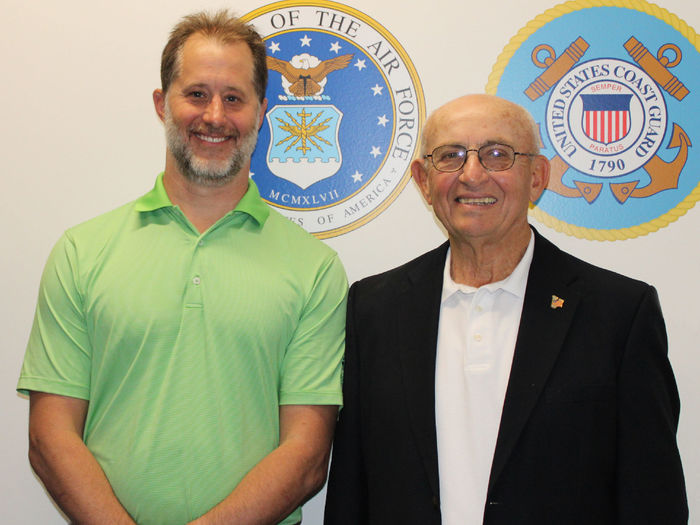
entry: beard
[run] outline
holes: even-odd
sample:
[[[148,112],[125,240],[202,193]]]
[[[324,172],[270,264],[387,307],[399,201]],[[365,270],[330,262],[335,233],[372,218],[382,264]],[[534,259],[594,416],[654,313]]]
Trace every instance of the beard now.
[[[222,186],[231,181],[240,171],[246,162],[250,160],[257,142],[258,131],[255,127],[245,135],[235,134],[231,138],[240,142],[228,158],[219,160],[202,158],[195,155],[187,142],[187,131],[182,133],[174,121],[167,102],[165,108],[165,127],[167,147],[172,154],[180,172],[184,177],[196,185],[205,186]],[[218,130],[208,126],[205,133],[213,133]]]

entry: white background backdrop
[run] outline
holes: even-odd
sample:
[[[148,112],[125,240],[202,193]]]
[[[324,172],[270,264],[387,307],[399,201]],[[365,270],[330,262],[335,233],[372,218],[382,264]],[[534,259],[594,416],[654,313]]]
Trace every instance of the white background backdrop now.
[[[31,324],[41,270],[52,245],[68,227],[136,198],[149,189],[164,163],[164,135],[152,107],[151,91],[159,85],[159,57],[170,28],[185,14],[199,9],[229,7],[241,15],[263,5],[261,1],[155,0],[75,0],[53,1],[2,0],[0,4],[0,98],[3,102],[0,130],[1,181],[0,218],[8,236],[0,252],[0,335],[0,524],[64,524],[28,466],[26,441],[28,402],[14,390]],[[675,370],[682,401],[679,442],[684,463],[692,522],[700,523],[700,372],[698,302],[700,298],[699,259],[700,203],[676,222],[653,234],[626,241],[600,242],[575,239],[539,225],[540,232],[568,251],[594,263],[657,285],[666,318],[670,341],[670,357]],[[369,15],[392,33],[411,57],[422,82],[428,111],[461,94],[483,91],[492,67],[504,46],[527,22],[557,3],[546,0],[482,2],[471,0],[434,0],[416,3],[397,0],[347,0],[351,6]],[[396,266],[439,244],[444,238],[411,181],[392,205],[371,223],[327,242],[341,254],[350,281]],[[660,4],[700,32],[700,5],[694,0],[663,0]],[[323,493],[305,506],[305,525],[320,525]]]

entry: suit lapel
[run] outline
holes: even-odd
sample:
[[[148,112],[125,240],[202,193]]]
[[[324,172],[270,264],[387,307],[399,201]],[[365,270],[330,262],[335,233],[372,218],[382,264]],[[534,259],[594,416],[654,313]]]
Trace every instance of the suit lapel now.
[[[435,365],[440,303],[442,291],[443,272],[448,243],[427,254],[421,265],[413,268],[407,275],[398,294],[398,317],[400,325],[396,328],[402,336],[403,347],[400,352],[403,386],[409,409],[410,424],[434,494],[439,494],[436,429],[435,428]]]
[[[535,250],[529,274],[523,308],[510,376],[505,398],[489,484],[489,492],[501,473],[511,454],[532,411],[538,400],[556,360],[576,310],[580,297],[579,285],[566,267],[559,249],[535,232]],[[565,301],[559,306],[552,296],[557,296]]]

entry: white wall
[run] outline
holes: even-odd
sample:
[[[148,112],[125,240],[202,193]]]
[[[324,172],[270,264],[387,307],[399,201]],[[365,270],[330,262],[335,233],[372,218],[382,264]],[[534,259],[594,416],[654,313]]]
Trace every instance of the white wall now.
[[[31,472],[26,457],[27,400],[14,391],[32,319],[40,273],[51,246],[64,229],[145,193],[164,164],[163,132],[151,106],[151,91],[159,85],[159,57],[169,29],[182,15],[203,8],[233,7],[240,15],[263,5],[255,0],[226,4],[208,1],[160,0],[77,0],[51,1],[3,0],[0,6],[0,99],[4,102],[0,127],[1,176],[0,215],[8,236],[0,253],[0,297],[1,305],[0,386],[0,519],[1,523],[48,524],[65,523]],[[564,236],[540,224],[539,230],[565,249],[585,259],[657,285],[670,334],[671,355],[682,399],[679,440],[685,468],[692,519],[700,514],[700,396],[698,341],[700,337],[697,301],[700,296],[699,261],[700,204],[676,222],[652,235],[620,242],[592,242]],[[524,24],[556,3],[546,0],[486,2],[450,0],[411,3],[397,0],[346,0],[388,29],[406,49],[421,77],[428,111],[461,94],[483,91],[490,70],[503,46]],[[440,243],[444,238],[411,182],[393,204],[370,224],[327,242],[341,254],[351,280],[395,266]],[[700,5],[693,0],[661,0],[661,5],[700,31]],[[321,524],[322,496],[306,505],[305,524]]]

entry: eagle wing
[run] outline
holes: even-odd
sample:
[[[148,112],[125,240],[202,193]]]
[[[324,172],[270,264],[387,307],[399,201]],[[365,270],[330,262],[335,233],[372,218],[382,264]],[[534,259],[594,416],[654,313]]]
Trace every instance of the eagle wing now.
[[[295,67],[290,63],[267,55],[266,60],[268,69],[276,71],[283,75],[289,82],[293,83],[297,81],[303,73],[306,73],[306,70]]]
[[[312,79],[318,82],[322,81],[329,73],[347,67],[354,55],[352,54],[343,55],[323,61],[316,66],[305,71],[306,74],[310,75]]]

